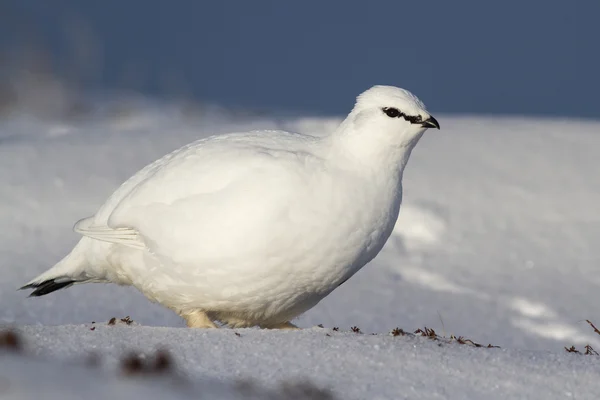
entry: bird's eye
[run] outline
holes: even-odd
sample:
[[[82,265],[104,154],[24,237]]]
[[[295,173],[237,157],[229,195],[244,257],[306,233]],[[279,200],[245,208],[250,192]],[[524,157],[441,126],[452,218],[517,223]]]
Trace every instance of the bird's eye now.
[[[401,114],[399,110],[395,108],[394,108],[387,107],[382,109],[385,114],[389,117],[392,118],[396,118]]]

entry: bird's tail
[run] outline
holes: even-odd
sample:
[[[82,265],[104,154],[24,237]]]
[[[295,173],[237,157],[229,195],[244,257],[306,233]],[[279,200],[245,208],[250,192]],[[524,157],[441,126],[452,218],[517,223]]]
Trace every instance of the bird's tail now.
[[[34,289],[30,296],[31,297],[43,296],[57,290],[69,287],[77,283],[83,283],[91,280],[84,274],[86,261],[81,248],[83,244],[80,242],[73,250],[70,254],[65,257],[50,269],[35,278],[19,289],[21,290],[28,289]]]
[[[76,281],[63,277],[65,278],[58,278],[46,280],[39,283],[30,283],[20,288],[20,290],[27,289],[36,289],[31,293],[30,293],[29,297],[36,297],[45,295],[53,292],[60,289],[66,288],[74,284]]]

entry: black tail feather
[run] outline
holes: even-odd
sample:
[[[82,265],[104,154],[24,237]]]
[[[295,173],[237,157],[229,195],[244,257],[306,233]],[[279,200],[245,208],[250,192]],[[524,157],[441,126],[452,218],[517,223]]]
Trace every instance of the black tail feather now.
[[[70,286],[76,282],[73,280],[61,280],[57,282],[57,281],[53,279],[42,282],[38,284],[30,284],[22,287],[21,289],[36,289],[28,297],[37,297],[45,295],[50,293]]]

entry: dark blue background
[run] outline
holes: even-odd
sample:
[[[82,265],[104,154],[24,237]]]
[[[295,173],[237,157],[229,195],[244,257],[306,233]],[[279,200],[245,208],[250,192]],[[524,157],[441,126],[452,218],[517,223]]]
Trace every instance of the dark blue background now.
[[[473,0],[367,1],[202,1],[104,0],[3,0],[0,4],[0,44],[5,61],[15,58],[14,52],[33,44],[46,50],[55,70],[91,89],[130,88],[156,95],[185,95],[204,100],[258,109],[306,111],[319,114],[345,114],[357,93],[374,84],[398,85],[414,91],[432,110],[452,113],[549,115],[600,118],[599,84],[600,58],[600,0],[494,1]]]

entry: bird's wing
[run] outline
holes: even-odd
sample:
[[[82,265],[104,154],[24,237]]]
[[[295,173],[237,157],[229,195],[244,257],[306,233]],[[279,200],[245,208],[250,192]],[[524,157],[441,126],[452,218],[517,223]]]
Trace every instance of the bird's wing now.
[[[98,239],[132,246],[142,242],[156,255],[168,257],[176,263],[198,263],[199,259],[213,259],[254,254],[273,245],[273,240],[289,240],[288,209],[303,199],[297,196],[297,189],[311,176],[304,173],[307,165],[316,162],[310,152],[305,152],[302,144],[280,133],[264,134],[259,137],[237,136],[218,137],[189,146],[156,162],[131,178],[108,202],[101,218],[95,218],[93,223],[83,234]],[[291,142],[281,144],[282,137]],[[271,138],[278,135],[277,141]]]
[[[119,244],[138,249],[143,249],[147,247],[138,233],[138,232],[131,228],[120,228],[114,229],[104,225],[94,225],[94,217],[88,217],[77,222],[74,227],[74,231],[84,236],[111,243]]]

